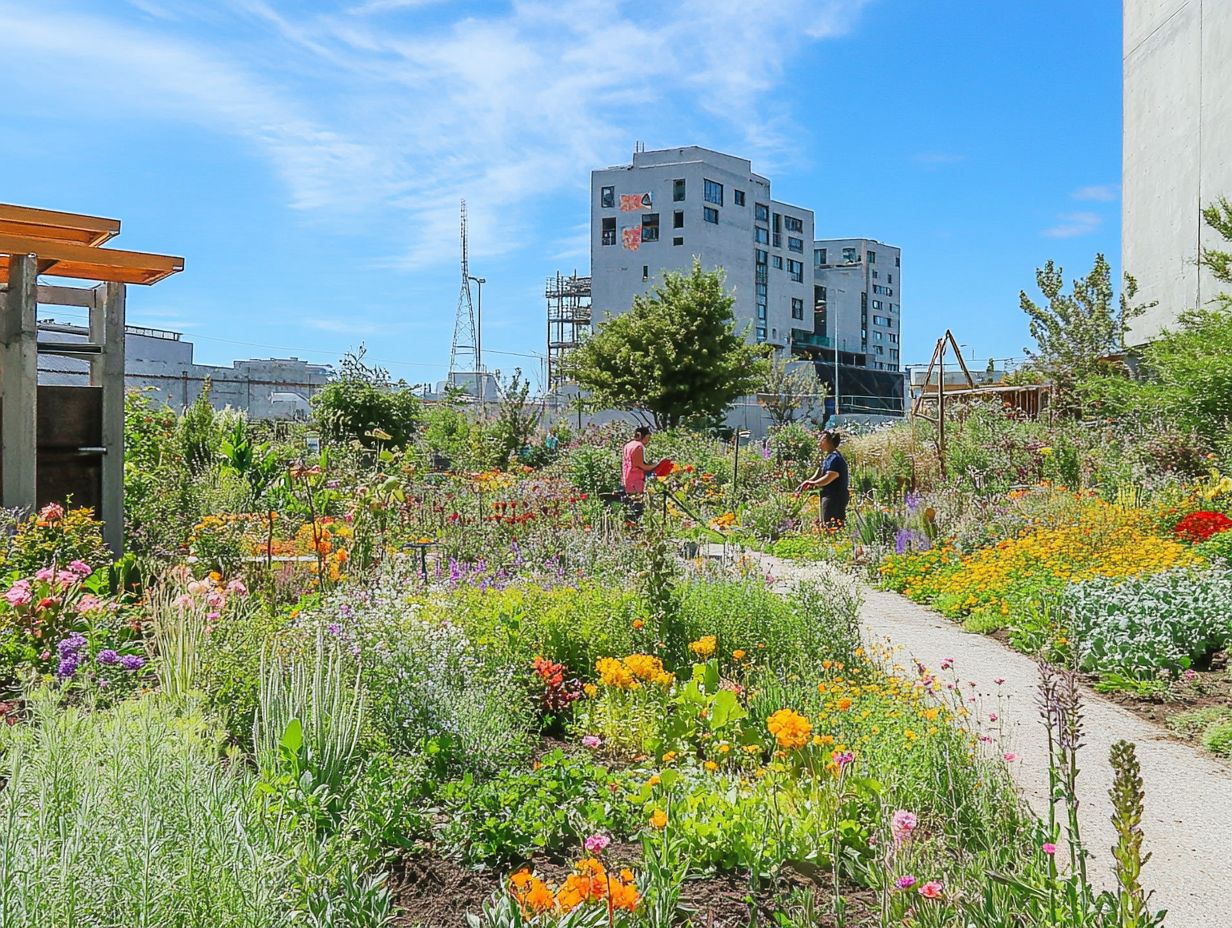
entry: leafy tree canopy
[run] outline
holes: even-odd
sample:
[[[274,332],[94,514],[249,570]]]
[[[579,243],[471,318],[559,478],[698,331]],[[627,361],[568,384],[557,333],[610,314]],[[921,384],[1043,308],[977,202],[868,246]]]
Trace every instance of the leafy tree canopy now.
[[[750,345],[736,332],[731,297],[725,291],[722,271],[706,272],[696,260],[690,274],[670,273],[648,294],[636,296],[630,311],[607,319],[596,334],[573,350],[564,361],[564,371],[591,394],[592,405],[644,412],[660,427],[673,427],[688,421],[722,415],[738,397],[754,393],[765,378],[767,365],[762,348]]]
[[[359,352],[344,355],[338,376],[323,388],[313,399],[314,416],[325,440],[336,443],[358,441],[369,448],[383,444],[398,447],[406,445],[415,433],[420,418],[421,404],[404,381],[392,382],[387,371],[364,363],[366,348],[361,345]]]

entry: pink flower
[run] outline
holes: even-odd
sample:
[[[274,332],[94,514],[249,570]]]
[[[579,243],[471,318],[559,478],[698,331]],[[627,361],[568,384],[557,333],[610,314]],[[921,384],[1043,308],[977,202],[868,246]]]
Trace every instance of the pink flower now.
[[[193,605],[193,600],[191,596],[187,594],[181,594],[174,599],[173,603],[178,609],[182,610]]]
[[[1003,755],[1003,759],[1008,763],[1013,763],[1018,759],[1016,754],[1012,752],[1007,752]]]
[[[60,505],[56,503],[51,503],[42,508],[38,514],[39,519],[48,522],[53,522],[61,520],[64,516],[64,508]]]
[[[993,739],[989,736],[985,734],[981,734],[979,737],[979,741],[983,743],[991,743]]]
[[[206,598],[207,603],[211,608],[216,609],[221,608],[225,601],[223,595],[216,591],[211,591]]]
[[[248,589],[242,580],[237,578],[229,582],[226,588],[227,592],[235,595],[244,596],[248,594]]]
[[[952,657],[942,658],[940,665],[942,669],[950,669],[953,667],[954,661]]]
[[[895,884],[899,889],[906,890],[914,886],[917,882],[914,876],[909,874],[900,877],[896,880]]]
[[[44,582],[51,582],[55,579],[56,571],[51,567],[44,567],[35,573],[35,579]]]
[[[836,751],[832,753],[832,761],[841,769],[855,760],[854,753],[849,751],[843,752]]]
[[[599,854],[610,844],[610,838],[602,834],[594,834],[585,839],[584,846],[588,853]]]
[[[913,830],[917,827],[918,821],[917,816],[912,812],[899,809],[892,815],[891,828],[894,839],[896,845],[902,845],[910,836]]]
[[[1042,844],[1042,851],[1046,854],[1050,856],[1055,854],[1056,850],[1056,844],[1049,842]]]
[[[97,597],[92,594],[87,593],[76,603],[76,611],[79,613],[85,613],[97,609],[103,605],[102,601]]]
[[[9,589],[4,595],[6,600],[10,606],[15,607],[27,605],[33,600],[32,592],[29,581],[22,579],[14,582]]]
[[[1005,680],[1004,678],[998,678],[994,679],[994,683],[999,686],[1004,684]]]
[[[994,712],[989,713],[989,722],[998,722],[998,714]]]
[[[68,569],[82,578],[89,576],[94,572],[90,565],[79,559],[75,559],[70,563]]]
[[[930,899],[937,899],[941,898],[943,890],[943,885],[941,881],[927,881],[920,887],[918,891],[921,896]]]
[[[601,745],[601,740],[597,735],[589,734],[582,737],[582,745],[587,748],[593,750],[599,748]]]
[[[209,588],[207,584],[198,580],[192,580],[187,586],[188,593],[195,595],[205,592]]]

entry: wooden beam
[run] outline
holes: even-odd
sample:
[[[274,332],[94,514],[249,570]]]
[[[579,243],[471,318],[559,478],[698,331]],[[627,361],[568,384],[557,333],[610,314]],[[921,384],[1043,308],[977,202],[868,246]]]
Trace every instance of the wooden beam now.
[[[0,254],[9,256],[30,254],[38,256],[42,273],[71,278],[147,285],[156,283],[184,269],[184,259],[179,257],[96,247],[0,234]],[[6,280],[10,260],[0,258],[0,280]]]
[[[33,511],[37,505],[37,327],[36,316],[37,268],[33,256],[19,255],[12,258],[8,289],[0,303],[0,476],[0,505]]]
[[[23,236],[53,241],[75,243],[90,246],[101,245],[119,233],[121,225],[120,220],[6,204],[0,204],[0,234]]]

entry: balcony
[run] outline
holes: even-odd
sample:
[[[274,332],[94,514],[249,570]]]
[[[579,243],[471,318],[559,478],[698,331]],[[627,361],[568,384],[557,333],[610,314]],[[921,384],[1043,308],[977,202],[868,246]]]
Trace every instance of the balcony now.
[[[833,343],[829,337],[798,329],[792,329],[792,346],[798,348],[833,348]]]

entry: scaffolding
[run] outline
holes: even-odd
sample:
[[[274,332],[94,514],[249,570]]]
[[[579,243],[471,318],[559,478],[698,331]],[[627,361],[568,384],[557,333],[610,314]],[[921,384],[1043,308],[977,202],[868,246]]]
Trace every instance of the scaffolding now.
[[[554,277],[548,277],[545,287],[545,296],[547,300],[547,388],[549,392],[557,390],[565,381],[560,369],[560,363],[565,354],[591,333],[592,324],[591,276],[579,277],[576,272],[567,277],[558,271]]]

